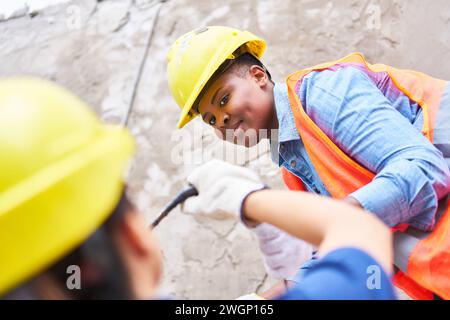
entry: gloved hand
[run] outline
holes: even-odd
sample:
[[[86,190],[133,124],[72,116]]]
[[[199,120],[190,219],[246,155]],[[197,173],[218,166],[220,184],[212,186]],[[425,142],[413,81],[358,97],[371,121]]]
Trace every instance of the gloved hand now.
[[[267,272],[272,278],[279,279],[285,279],[290,278],[297,274],[300,268],[305,262],[310,260],[312,255],[313,250],[312,245],[292,236],[277,228],[269,224],[263,223],[256,227],[254,230],[258,237],[260,249],[264,256],[264,264]]]
[[[250,193],[266,188],[256,173],[249,169],[237,166],[218,160],[212,160],[194,170],[187,179],[198,191],[199,195],[186,200],[182,207],[182,212],[189,214],[196,214],[205,215],[215,219],[240,218],[244,221],[241,211],[241,207],[243,202]]]

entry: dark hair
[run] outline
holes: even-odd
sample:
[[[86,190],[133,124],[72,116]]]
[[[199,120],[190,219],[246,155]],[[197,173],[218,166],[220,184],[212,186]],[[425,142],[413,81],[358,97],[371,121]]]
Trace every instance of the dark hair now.
[[[199,103],[202,98],[212,84],[221,76],[226,72],[230,71],[233,72],[240,77],[244,77],[252,66],[256,65],[264,69],[270,81],[273,83],[273,81],[270,73],[261,61],[250,53],[246,52],[233,59],[227,59],[214,73],[201,91],[193,105],[196,112],[199,113],[198,108]],[[240,48],[234,53],[237,55]]]
[[[38,299],[42,298],[42,288],[39,287],[39,278],[42,276],[49,278],[57,285],[58,289],[65,298],[86,300],[99,299],[131,299],[132,297],[128,277],[114,239],[114,235],[121,223],[125,215],[128,211],[132,210],[133,206],[129,201],[124,191],[120,200],[112,213],[104,223],[82,244],[39,275],[10,292],[3,298],[8,299]],[[67,285],[68,277],[68,267],[73,265],[78,266],[81,271],[81,289],[69,289]]]
[[[256,65],[264,69],[270,81],[272,81],[271,75],[270,73],[260,60],[251,54],[249,53],[244,53],[232,61],[231,65],[228,67],[239,76],[243,77],[253,65]]]

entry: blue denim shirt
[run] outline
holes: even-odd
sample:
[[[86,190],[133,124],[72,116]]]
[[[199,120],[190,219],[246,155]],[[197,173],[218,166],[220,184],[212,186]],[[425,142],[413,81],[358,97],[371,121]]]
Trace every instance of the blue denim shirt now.
[[[297,92],[299,98],[306,112],[328,137],[349,156],[369,170],[377,174],[372,182],[351,194],[367,210],[374,213],[390,227],[406,222],[415,227],[427,231],[435,225],[435,213],[440,199],[450,192],[450,170],[440,151],[431,144],[420,132],[423,125],[423,116],[421,108],[396,88],[387,75],[379,78],[375,84],[371,77],[357,68],[349,66],[335,69],[309,73],[303,80]],[[289,103],[286,85],[277,83],[274,89],[275,106],[279,124],[278,141],[271,140],[272,158],[277,165],[283,166],[302,180],[308,191],[328,196],[330,195],[314,168],[296,128]],[[444,101],[450,108],[450,101]]]

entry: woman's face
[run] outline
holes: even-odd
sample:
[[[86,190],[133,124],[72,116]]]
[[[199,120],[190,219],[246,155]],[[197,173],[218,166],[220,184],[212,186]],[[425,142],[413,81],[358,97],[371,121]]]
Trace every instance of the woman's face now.
[[[208,89],[199,102],[198,110],[202,117],[204,122],[214,127],[218,136],[225,140],[248,147],[255,145],[261,139],[260,130],[269,130],[273,128],[274,112],[273,84],[268,78],[264,69],[256,65],[252,65],[245,74],[237,74],[233,68],[233,66],[217,79]]]

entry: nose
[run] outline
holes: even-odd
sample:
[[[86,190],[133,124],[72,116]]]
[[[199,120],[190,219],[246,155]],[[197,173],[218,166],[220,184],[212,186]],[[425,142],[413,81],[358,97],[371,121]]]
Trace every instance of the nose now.
[[[227,113],[223,112],[219,117],[218,119],[218,123],[217,124],[219,128],[225,128],[229,122],[230,118],[230,117]]]

